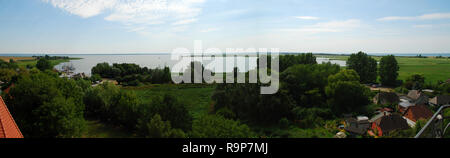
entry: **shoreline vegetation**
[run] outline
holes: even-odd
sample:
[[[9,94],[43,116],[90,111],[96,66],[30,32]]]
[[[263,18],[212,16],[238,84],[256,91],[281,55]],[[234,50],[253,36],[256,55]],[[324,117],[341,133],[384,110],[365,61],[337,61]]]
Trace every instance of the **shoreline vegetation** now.
[[[0,79],[4,83],[2,90],[9,89],[7,93],[1,93],[23,133],[25,137],[114,138],[134,137],[157,138],[332,138],[343,132],[347,137],[366,138],[376,138],[380,136],[367,133],[356,135],[344,130],[346,115],[371,117],[376,115],[377,110],[388,108],[398,115],[396,104],[380,104],[371,102],[373,98],[382,91],[371,89],[373,85],[381,83],[398,94],[405,95],[411,90],[430,89],[427,95],[431,97],[450,94],[450,59],[446,57],[426,57],[419,55],[411,57],[395,56],[372,56],[359,52],[350,56],[315,54],[280,54],[280,91],[273,95],[260,95],[259,89],[262,84],[226,84],[214,83],[192,84],[188,83],[174,84],[170,79],[170,67],[154,68],[141,67],[135,64],[99,63],[91,69],[92,76],[65,77],[53,69],[55,65],[80,58],[42,56],[38,57],[2,57],[6,77]],[[411,137],[422,127],[418,125],[405,130],[386,133],[381,137]],[[321,64],[316,61],[317,56],[347,61],[347,67],[329,63]],[[197,74],[193,69],[198,62],[192,62],[183,73]],[[17,66],[25,69],[17,70]],[[232,72],[237,73],[237,68]]]

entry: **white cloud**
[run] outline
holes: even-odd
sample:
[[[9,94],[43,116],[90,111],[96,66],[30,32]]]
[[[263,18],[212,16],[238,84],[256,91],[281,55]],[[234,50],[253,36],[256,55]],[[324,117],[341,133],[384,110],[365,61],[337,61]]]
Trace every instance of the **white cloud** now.
[[[429,20],[446,19],[450,19],[450,13],[434,13],[432,14],[426,14],[419,16],[392,16],[380,18],[379,17],[378,21],[389,21],[406,20]]]
[[[106,14],[104,19],[110,21],[123,23],[131,31],[138,31],[147,30],[150,25],[154,25],[170,23],[174,25],[179,25],[191,23],[197,21],[196,17],[200,14],[202,10],[201,6],[206,0],[43,0],[44,2],[52,4],[55,7],[60,8],[72,14],[79,16],[83,18],[87,18],[99,15],[103,13]]]
[[[296,18],[304,20],[316,20],[321,19],[319,17],[307,16],[296,16],[298,17],[294,17]]]
[[[88,18],[99,14],[106,9],[109,8],[113,7],[118,2],[115,0],[42,0],[45,2],[50,3],[55,7],[63,9],[69,12],[69,13],[77,15],[84,18]]]
[[[334,21],[319,23],[313,25],[305,26],[300,28],[294,29],[283,29],[286,31],[296,31],[308,33],[313,33],[332,32],[341,32],[346,31],[357,28],[361,26],[361,24],[360,20],[354,19],[348,19],[350,20],[340,21]]]
[[[212,32],[220,30],[220,28],[208,28],[204,30],[202,30],[199,32],[205,33]]]
[[[183,25],[195,22],[198,20],[196,19],[186,19],[184,20],[177,21],[173,23],[171,24],[173,25]]]

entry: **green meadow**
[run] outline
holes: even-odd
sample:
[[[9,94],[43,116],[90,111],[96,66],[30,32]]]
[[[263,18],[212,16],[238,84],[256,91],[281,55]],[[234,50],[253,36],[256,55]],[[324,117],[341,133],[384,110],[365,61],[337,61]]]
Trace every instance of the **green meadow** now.
[[[172,84],[153,84],[151,85],[147,85],[135,87],[125,87],[122,89],[133,91],[136,93],[141,103],[150,103],[153,97],[158,96],[162,96],[165,94],[170,94],[177,97],[178,99],[182,100],[193,117],[195,119],[204,114],[208,114],[211,106],[212,102],[211,96],[213,95],[215,89],[215,85],[191,84],[187,84],[183,85],[183,84],[178,85]]]

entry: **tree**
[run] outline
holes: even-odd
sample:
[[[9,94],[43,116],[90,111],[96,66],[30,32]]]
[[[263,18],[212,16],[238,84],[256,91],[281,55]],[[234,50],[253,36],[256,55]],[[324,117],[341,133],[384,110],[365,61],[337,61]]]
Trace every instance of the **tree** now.
[[[47,69],[51,69],[53,68],[49,60],[45,59],[46,58],[43,58],[39,59],[36,65],[37,68],[42,71],[49,70]]]
[[[391,86],[395,86],[397,84],[397,80],[399,68],[397,61],[393,55],[389,55],[381,58],[379,72],[380,76],[380,80],[383,85]]]
[[[84,105],[82,101],[82,98],[84,94],[82,90],[74,80],[63,79],[56,76],[40,72],[21,75],[10,92],[11,97],[7,97],[6,101],[10,108],[10,110],[25,137],[75,137],[80,136],[84,128]]]
[[[423,87],[425,83],[425,77],[423,75],[419,74],[414,74],[410,76],[406,79],[406,80],[404,84],[404,85],[407,89],[414,90],[421,90]]]
[[[187,109],[185,104],[172,95],[168,94],[166,94],[162,97],[158,97],[154,98],[151,107],[151,111],[156,114],[159,114],[164,120],[169,121],[171,122],[173,127],[181,129],[187,131],[191,129],[192,125],[192,117]]]
[[[293,55],[283,55],[279,56],[279,68],[280,72],[282,72],[288,68],[294,65],[301,64],[317,64],[317,61],[315,56],[311,53],[305,53],[307,54]],[[269,62],[268,64],[270,64]]]
[[[287,94],[295,101],[297,106],[308,107],[316,106],[320,106],[326,104],[325,86],[328,84],[328,77],[339,72],[340,68],[339,66],[328,63],[329,64],[311,65],[296,65],[289,68],[282,73],[280,77],[281,81],[281,89],[286,91]]]
[[[329,76],[329,82],[326,88],[326,93],[328,97],[330,97],[329,103],[332,109],[335,114],[352,113],[356,113],[365,112],[366,108],[365,108],[370,102],[369,97],[368,97],[370,93],[370,89],[362,85],[358,81],[358,77],[355,71],[351,70],[343,70],[335,75]]]
[[[0,69],[0,81],[5,82],[10,82],[14,77],[18,75],[19,74],[15,71],[11,69]]]
[[[373,83],[376,81],[377,77],[377,61],[366,54],[362,52],[358,52],[357,54],[352,54],[349,58],[347,62],[347,68],[355,70],[359,75],[360,77],[360,82],[365,83]]]
[[[242,124],[238,121],[230,120],[218,115],[205,115],[200,118],[194,121],[191,134],[190,132],[191,137],[196,138],[249,138],[255,136],[248,126],[244,124]]]
[[[162,120],[160,116],[161,115],[155,114],[150,121],[151,122],[139,122],[138,126],[139,132],[137,133],[141,136],[149,138],[185,138],[186,136],[184,132],[178,129],[172,129],[170,122],[171,121],[162,121]]]
[[[86,125],[85,121],[83,117],[83,111],[79,109],[72,98],[66,99],[63,97],[57,97],[49,102],[45,102],[42,106],[38,108],[34,111],[35,115],[39,116],[35,124],[39,126],[40,137],[64,137],[62,138],[80,137],[85,130]]]

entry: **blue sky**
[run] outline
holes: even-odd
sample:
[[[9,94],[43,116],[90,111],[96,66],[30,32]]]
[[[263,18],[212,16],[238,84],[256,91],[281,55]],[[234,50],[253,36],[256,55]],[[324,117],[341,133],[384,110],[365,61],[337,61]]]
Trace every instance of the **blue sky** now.
[[[202,40],[204,48],[218,48],[224,51],[228,48],[278,48],[284,52],[350,53],[361,51],[372,53],[450,53],[450,1],[446,0],[284,0],[0,0],[0,53],[162,53],[166,53],[181,47],[192,49],[194,40]]]

